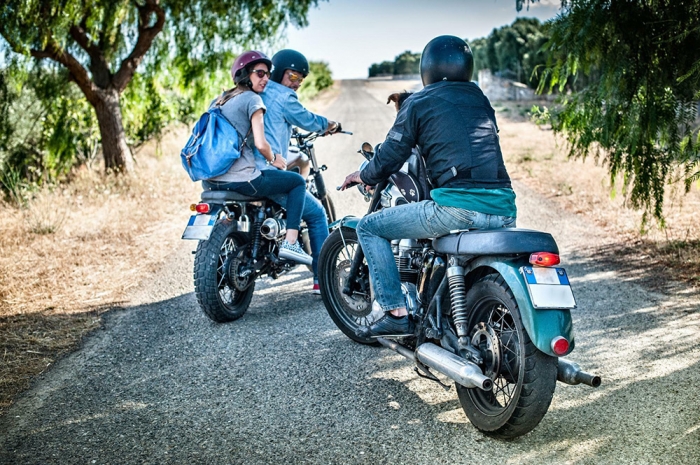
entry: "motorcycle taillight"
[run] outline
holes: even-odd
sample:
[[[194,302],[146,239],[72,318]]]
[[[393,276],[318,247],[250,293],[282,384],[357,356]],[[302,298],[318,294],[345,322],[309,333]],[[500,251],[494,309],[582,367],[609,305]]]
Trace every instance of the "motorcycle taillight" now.
[[[548,267],[550,266],[554,266],[560,263],[560,258],[558,254],[551,253],[547,252],[538,252],[530,255],[529,262],[533,265]]]
[[[196,212],[201,214],[208,213],[211,211],[210,206],[208,203],[200,203],[195,206],[195,210]]]

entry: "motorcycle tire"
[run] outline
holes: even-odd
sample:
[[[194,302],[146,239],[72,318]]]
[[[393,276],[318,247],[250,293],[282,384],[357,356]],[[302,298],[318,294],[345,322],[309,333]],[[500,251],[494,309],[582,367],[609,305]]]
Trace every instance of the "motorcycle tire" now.
[[[354,293],[352,297],[346,295],[342,292],[346,278],[351,266],[355,251],[360,247],[355,230],[350,228],[341,227],[332,232],[324,243],[319,258],[319,284],[324,305],[329,315],[338,328],[349,338],[361,344],[378,345],[375,339],[359,337],[355,332],[360,326],[366,326],[372,323],[372,301],[369,292],[369,272],[365,261],[362,267],[361,274],[366,280],[365,287],[368,291],[364,294]]]
[[[249,307],[253,294],[255,286],[254,282],[242,292],[231,286],[224,270],[226,259],[236,253],[238,249],[248,243],[248,235],[238,232],[235,223],[226,219],[216,224],[208,240],[200,241],[195,252],[194,269],[194,284],[197,301],[204,312],[211,320],[220,323],[230,322],[242,317]]]
[[[482,351],[484,373],[494,381],[493,390],[468,389],[456,383],[460,404],[472,424],[486,435],[501,439],[510,439],[526,434],[537,426],[546,413],[552,400],[557,378],[557,358],[543,353],[536,348],[524,328],[518,306],[512,292],[500,275],[494,273],[486,276],[477,281],[468,292],[466,302],[469,311],[468,324],[473,345]]]

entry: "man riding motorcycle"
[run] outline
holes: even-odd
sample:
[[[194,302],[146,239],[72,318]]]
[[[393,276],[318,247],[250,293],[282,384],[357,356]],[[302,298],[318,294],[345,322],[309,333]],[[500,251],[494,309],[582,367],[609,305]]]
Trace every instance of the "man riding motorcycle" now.
[[[370,326],[358,330],[358,335],[364,337],[389,336],[405,336],[413,333],[413,324],[409,319],[390,242],[395,239],[440,237],[458,229],[490,229],[515,226],[517,212],[514,193],[504,164],[499,142],[495,113],[487,98],[475,83],[470,82],[473,70],[473,54],[464,40],[453,36],[440,36],[428,42],[421,56],[420,71],[424,88],[412,95],[404,102],[388,135],[366,167],[347,176],[341,188],[357,183],[375,185],[399,170],[409,157],[414,147],[419,146],[426,163],[429,178],[434,188],[431,192],[432,200],[398,206],[365,216],[357,226],[358,239],[367,259],[374,298],[384,313],[383,317]]]
[[[298,100],[296,92],[309,72],[309,64],[305,56],[294,50],[286,49],[278,52],[271,59],[273,67],[270,80],[265,90],[261,95],[263,102],[267,108],[265,115],[265,135],[274,153],[280,153],[286,161],[293,125],[308,131],[332,133],[339,128],[339,124],[324,117],[308,111]],[[318,258],[323,243],[328,236],[328,224],[324,208],[314,196],[307,191],[302,217],[308,227],[310,244],[313,258],[312,267],[314,276],[313,293],[320,294],[318,283]],[[262,170],[274,168],[256,151],[257,167]],[[287,196],[277,196],[272,199],[286,208]]]

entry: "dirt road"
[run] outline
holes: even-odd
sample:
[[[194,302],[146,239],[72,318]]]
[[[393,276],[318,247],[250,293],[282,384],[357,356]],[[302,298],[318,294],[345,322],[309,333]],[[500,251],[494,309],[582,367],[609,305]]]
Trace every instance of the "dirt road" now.
[[[440,386],[416,376],[406,360],[388,350],[357,345],[337,331],[318,297],[310,295],[311,273],[300,270],[273,282],[259,283],[251,308],[242,319],[227,325],[212,324],[197,307],[191,286],[193,242],[182,242],[158,275],[142,283],[128,308],[110,313],[104,329],[89,337],[81,349],[57,363],[0,419],[0,463],[263,463],[545,464],[700,463],[700,298],[679,284],[670,295],[651,292],[597,260],[594,247],[607,241],[601,232],[575,215],[566,213],[517,182],[519,226],[550,231],[559,243],[579,306],[573,313],[577,347],[570,358],[604,378],[600,389],[559,384],[549,413],[531,434],[510,442],[493,441],[476,432],[463,415],[454,389],[444,392]],[[345,81],[338,99],[325,112],[355,133],[352,137],[337,135],[317,142],[317,153],[328,166],[327,186],[335,186],[362,161],[356,151],[362,141],[381,142],[395,115],[385,103],[386,94],[404,87],[404,83]],[[339,214],[362,214],[366,206],[357,192],[332,193]]]

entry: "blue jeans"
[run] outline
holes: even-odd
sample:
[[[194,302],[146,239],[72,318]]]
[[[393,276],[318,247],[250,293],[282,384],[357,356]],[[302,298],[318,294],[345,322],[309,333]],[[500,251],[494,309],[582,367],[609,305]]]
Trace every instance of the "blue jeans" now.
[[[446,207],[438,205],[433,201],[425,201],[413,203],[390,208],[368,215],[361,219],[357,226],[358,238],[366,257],[369,268],[371,284],[375,299],[383,311],[387,312],[406,306],[401,289],[400,280],[390,242],[395,239],[411,239],[434,238],[449,234],[450,231],[460,229],[492,229],[508,227],[515,227],[515,218],[481,213],[454,207]]]
[[[312,266],[314,277],[314,281],[318,281],[318,260],[323,243],[329,234],[328,229],[328,224],[325,210],[319,200],[307,191],[302,216],[308,228],[309,237],[313,261]],[[286,208],[288,197],[280,195],[270,197],[277,203]]]
[[[213,190],[228,190],[252,197],[265,197],[270,198],[275,195],[286,194],[289,198],[286,223],[287,229],[299,230],[303,210],[305,203],[306,183],[302,176],[294,172],[269,169],[262,171],[260,176],[250,181],[244,182],[234,182],[202,181],[203,188]]]

